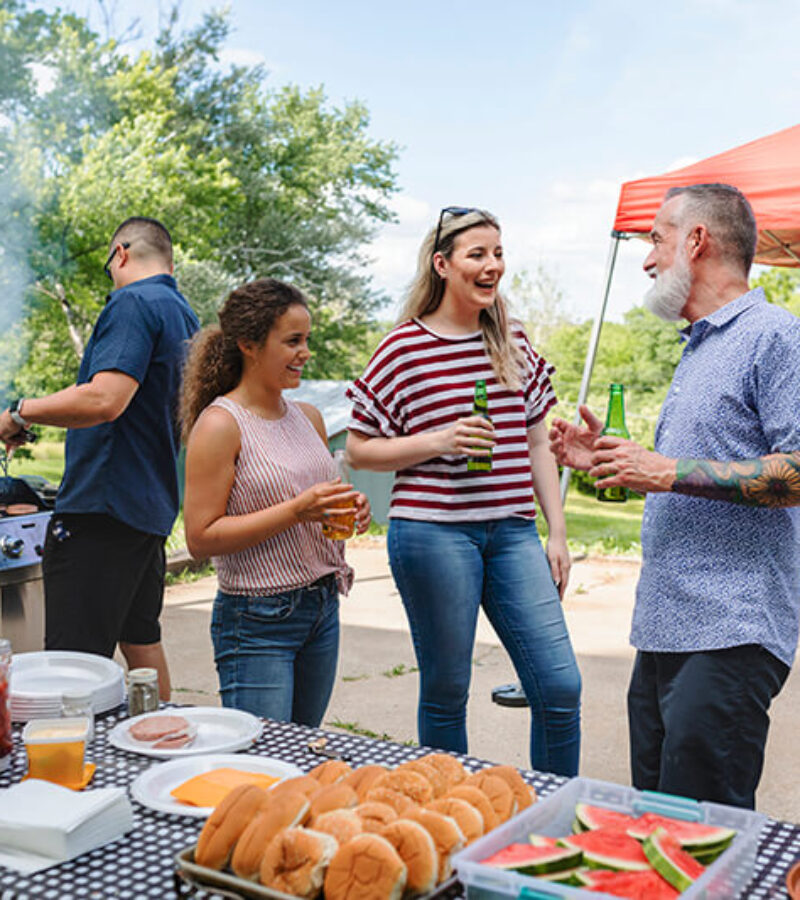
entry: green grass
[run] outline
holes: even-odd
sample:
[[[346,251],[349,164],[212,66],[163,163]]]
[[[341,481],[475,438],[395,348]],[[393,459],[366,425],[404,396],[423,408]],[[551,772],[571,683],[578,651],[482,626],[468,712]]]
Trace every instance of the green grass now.
[[[580,493],[572,489],[568,496],[565,510],[569,547],[574,552],[586,552],[596,555],[610,554],[641,555],[640,533],[644,499],[637,497],[631,498],[625,503],[618,504],[602,503],[593,496]]]
[[[600,503],[591,495],[581,493],[572,485],[566,504],[566,515],[569,546],[572,552],[584,552],[596,555],[626,555],[635,556],[640,554],[640,530],[643,505],[643,499],[636,497],[623,504]],[[31,458],[13,457],[8,474],[14,475],[31,474],[40,475],[57,484],[61,479],[64,463],[64,444],[56,441],[42,441],[31,447]],[[168,553],[185,547],[182,513],[178,518],[167,542]],[[388,527],[372,523],[369,530],[369,535],[385,535]],[[547,531],[543,516],[539,516],[540,530],[545,537]]]
[[[26,447],[16,452],[9,465],[9,475],[17,477],[23,475],[35,475],[40,476],[57,485],[61,482],[64,466],[64,442],[48,442],[39,442],[32,447]]]

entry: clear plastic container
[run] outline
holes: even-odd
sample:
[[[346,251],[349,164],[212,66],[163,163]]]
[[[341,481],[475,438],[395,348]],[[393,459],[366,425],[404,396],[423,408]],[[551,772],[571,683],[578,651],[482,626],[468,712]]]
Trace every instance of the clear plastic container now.
[[[525,900],[547,900],[551,898],[613,898],[607,894],[588,891],[480,864],[482,860],[514,842],[526,843],[531,833],[559,838],[570,833],[576,804],[582,802],[633,815],[639,815],[648,811],[671,817],[734,829],[737,833],[730,846],[680,898],[687,900],[728,900],[739,895],[752,877],[760,834],[766,818],[756,812],[713,803],[700,803],[686,798],[641,791],[629,787],[577,777],[474,843],[456,856],[453,862],[459,878],[466,887],[467,900],[492,900],[509,897]]]
[[[343,513],[330,513],[323,522],[323,533],[329,540],[346,540],[353,536],[355,528],[355,510]],[[349,472],[345,450],[339,449],[334,452],[333,457],[337,475],[343,483],[349,483]],[[353,501],[344,500],[337,504],[338,508],[352,509]]]
[[[10,708],[10,693],[9,689],[11,656],[11,646],[10,641],[4,638],[0,638],[0,771],[6,768],[10,760],[13,747],[12,726]]]
[[[87,717],[40,719],[28,721],[23,732],[23,738],[28,756],[28,777],[41,779],[53,782],[69,787],[76,787],[82,784],[84,776],[84,759],[86,745],[88,741],[89,721]]]
[[[72,689],[62,693],[61,702],[61,716],[65,718],[86,717],[89,721],[88,742],[92,741],[94,737],[94,723],[93,694],[92,690]]]

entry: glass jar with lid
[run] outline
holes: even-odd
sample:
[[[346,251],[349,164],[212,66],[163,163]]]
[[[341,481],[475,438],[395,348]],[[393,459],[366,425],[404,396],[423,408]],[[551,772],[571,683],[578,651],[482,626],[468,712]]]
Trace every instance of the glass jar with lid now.
[[[13,747],[9,683],[10,685],[11,646],[10,641],[0,637],[0,770],[4,769],[9,763]]]
[[[137,668],[128,671],[128,708],[130,716],[156,711],[159,705],[158,674],[156,668]]]

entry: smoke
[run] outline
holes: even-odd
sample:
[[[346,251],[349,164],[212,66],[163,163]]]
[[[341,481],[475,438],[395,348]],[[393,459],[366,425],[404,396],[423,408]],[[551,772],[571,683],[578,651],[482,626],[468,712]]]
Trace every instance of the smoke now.
[[[6,156],[0,159],[0,403],[8,399],[15,373],[21,364],[25,355],[22,334],[25,295],[32,281],[32,274],[28,265],[29,253],[34,241],[34,235],[30,220],[30,204],[16,165]]]

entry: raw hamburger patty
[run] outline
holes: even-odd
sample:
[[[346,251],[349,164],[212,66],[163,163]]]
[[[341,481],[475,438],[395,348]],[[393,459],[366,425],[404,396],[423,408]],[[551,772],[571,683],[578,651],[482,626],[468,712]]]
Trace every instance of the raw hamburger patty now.
[[[187,734],[181,734],[174,737],[167,737],[159,741],[153,745],[153,749],[160,750],[167,750],[178,749],[192,742],[194,739],[193,735]]]
[[[179,716],[165,715],[163,716],[151,716],[141,720],[130,726],[129,733],[135,740],[146,742],[156,741],[169,735],[187,728],[189,724],[187,720]]]

